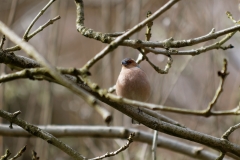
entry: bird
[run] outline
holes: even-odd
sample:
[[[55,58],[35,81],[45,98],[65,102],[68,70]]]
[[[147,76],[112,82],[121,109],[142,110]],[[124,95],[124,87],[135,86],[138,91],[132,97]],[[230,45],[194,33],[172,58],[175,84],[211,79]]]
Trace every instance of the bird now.
[[[133,100],[135,100],[145,102],[149,99],[151,93],[151,89],[150,84],[148,78],[146,74],[139,66],[136,62],[136,61],[130,58],[126,58],[121,61],[122,67],[116,83],[116,94],[119,96]]]

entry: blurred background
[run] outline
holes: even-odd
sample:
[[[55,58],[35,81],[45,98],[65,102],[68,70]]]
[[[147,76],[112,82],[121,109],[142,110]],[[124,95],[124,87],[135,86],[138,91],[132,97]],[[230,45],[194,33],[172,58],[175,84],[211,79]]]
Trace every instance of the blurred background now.
[[[228,69],[230,73],[225,82],[223,92],[214,107],[215,110],[228,110],[236,107],[239,102],[239,73],[240,63],[239,49],[240,35],[238,33],[225,44],[232,44],[235,48],[224,51],[220,50],[214,50],[195,56],[173,56],[174,62],[168,75],[157,74],[147,62],[141,62],[140,67],[147,72],[152,88],[152,96],[148,102],[175,107],[193,109],[205,109],[213,97],[218,86],[220,79],[217,75],[217,71],[221,70],[224,57],[229,61]],[[25,79],[5,83],[0,85],[0,108],[10,112],[21,110],[20,117],[29,122],[38,125],[47,125],[51,124],[66,125],[106,125],[100,115],[80,98],[64,87],[44,81],[33,81]],[[45,29],[29,41],[32,45],[53,64],[63,67],[81,67],[96,54],[107,45],[92,39],[86,38],[76,31],[75,21],[76,17],[76,9],[74,1],[57,0],[51,6],[38,20],[31,31],[35,30],[49,20],[60,14],[61,19]],[[210,0],[181,1],[153,22],[151,41],[161,41],[171,37],[177,40],[185,40],[205,35],[214,28],[218,31],[233,26],[233,22],[226,17],[226,11],[230,11],[235,19],[239,20],[239,1],[235,0],[229,1]],[[155,12],[159,8],[165,4],[168,0],[85,0],[85,26],[101,32],[110,32],[125,31],[145,19],[147,11]],[[0,0],[0,19],[21,37],[30,23],[42,8],[47,4],[49,0]],[[138,51],[129,47],[118,47],[115,51],[110,53],[95,65],[91,70],[91,80],[97,83],[103,88],[108,88],[114,85],[116,81],[121,68],[120,62],[124,58],[128,57],[136,59],[138,55]],[[231,126],[240,122],[240,116],[213,116],[209,118],[163,112],[161,113],[178,121],[191,129],[211,135],[219,137]],[[2,154],[7,148],[14,154],[27,143],[27,150],[20,159],[30,159],[33,148],[41,159],[69,159],[69,156],[58,149],[37,138],[1,137],[0,150]],[[77,137],[61,139],[86,157],[95,157],[117,149],[121,141],[112,139],[102,139],[87,137]],[[135,142],[127,150],[111,159],[151,159],[151,146]],[[110,126],[136,127],[131,124],[130,119],[105,104],[101,104],[113,114],[113,121]],[[169,159],[179,159],[183,160],[192,158],[160,148],[157,148],[158,160]],[[164,68],[167,58],[163,56],[149,53],[148,57],[159,67]],[[221,38],[194,46],[182,48],[180,50],[196,49],[214,43]],[[145,40],[145,28],[129,38]],[[230,136],[230,141],[240,144],[239,129]],[[1,74],[13,72],[2,63],[1,68]],[[152,132],[151,130],[141,125],[136,128]],[[8,40],[3,47],[14,46]],[[14,54],[27,56],[24,52],[20,51]],[[185,140],[181,140],[186,143],[202,146]],[[161,135],[180,140],[173,137],[160,133]],[[4,123],[9,123],[3,119],[0,119]]]

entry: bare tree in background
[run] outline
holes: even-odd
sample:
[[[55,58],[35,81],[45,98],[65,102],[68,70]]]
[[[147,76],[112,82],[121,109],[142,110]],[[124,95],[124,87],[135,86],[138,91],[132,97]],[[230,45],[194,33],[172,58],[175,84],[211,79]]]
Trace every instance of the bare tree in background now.
[[[172,159],[240,159],[239,118],[240,111],[239,104],[239,61],[238,48],[240,23],[238,19],[238,2],[197,0],[189,1],[169,0],[171,1],[145,0],[111,0],[39,1],[8,1],[0,0],[0,32],[2,37],[0,42],[1,82],[0,116],[3,118],[0,127],[0,145],[1,159],[66,159]],[[114,86],[121,67],[120,63],[122,59],[127,57],[134,58],[149,77],[152,89],[152,94],[148,103],[139,102],[116,96]],[[134,125],[130,123],[132,117],[142,125]]]

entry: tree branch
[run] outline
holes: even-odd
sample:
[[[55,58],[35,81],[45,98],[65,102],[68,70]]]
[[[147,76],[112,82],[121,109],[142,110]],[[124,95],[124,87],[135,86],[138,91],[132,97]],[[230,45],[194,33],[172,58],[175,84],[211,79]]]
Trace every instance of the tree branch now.
[[[25,130],[31,134],[44,140],[60,149],[64,152],[68,154],[70,156],[75,159],[82,160],[86,159],[80,154],[67,145],[65,144],[61,141],[52,135],[45,131],[44,131],[37,127],[17,117],[13,117],[11,113],[1,110],[0,111],[0,116],[5,119],[11,122],[12,123],[14,123],[21,127]]]
[[[171,0],[159,9],[149,17],[138,24],[131,29],[126,32],[122,35],[118,37],[107,46],[101,51],[97,54],[83,66],[83,70],[89,70],[96,62],[102,58],[111,51],[118,47],[118,46],[122,41],[130,36],[142,28],[149,22],[154,20],[155,19],[167,10],[172,6],[180,0]],[[77,30],[82,34],[85,36],[89,37],[89,35],[93,36],[93,31],[91,30],[89,31],[84,25],[84,18],[83,5],[83,1],[81,0],[75,0],[76,5],[77,9],[77,18],[76,22]],[[89,32],[90,34],[88,35],[87,33]]]
[[[3,48],[4,42],[6,39],[5,40],[5,35],[2,35],[1,41],[0,44],[0,50]]]
[[[116,155],[121,152],[127,149],[133,141],[133,137],[135,136],[135,133],[131,133],[129,137],[128,138],[128,142],[123,146],[117,150],[113,152],[109,152],[111,153],[107,152],[105,155],[97,157],[90,159],[88,160],[96,160],[103,159],[107,157],[111,157]]]
[[[123,40],[120,44],[122,46],[129,46],[135,48],[144,48],[148,47],[157,48],[179,48],[183,47],[190,46],[204,42],[214,39],[215,39],[221,36],[240,30],[240,25],[236,25],[236,26],[231,27],[215,32],[215,31],[214,27],[208,34],[199,37],[186,40],[175,40],[172,38],[162,41],[158,41],[154,42],[150,41],[135,40],[127,39]],[[75,0],[77,8],[77,19],[76,23],[77,29],[81,34],[89,38],[93,38],[104,43],[110,43],[116,40],[117,39],[112,37],[123,35],[127,32],[106,33],[96,32],[92,29],[90,29],[84,26],[84,16],[83,5],[82,0]],[[182,54],[191,54],[183,51],[179,51],[179,55],[182,52],[184,52]],[[177,53],[170,53],[171,55]]]
[[[14,160],[20,157],[21,155],[22,157],[22,155],[26,150],[26,146],[24,146],[15,156],[9,159],[10,160]]]
[[[51,19],[43,25],[39,27],[39,28],[29,35],[28,35],[26,40],[28,41],[37,34],[42,31],[43,31],[43,29],[54,23],[56,21],[60,19],[61,18],[59,15],[55,17],[56,18]]]
[[[240,123],[238,124],[237,124],[229,128],[222,136],[222,138],[228,140],[228,138],[232,132],[236,131],[235,130],[240,128]]]
[[[55,17],[55,18],[50,20],[45,24],[42,26],[41,26],[35,31],[31,34],[29,36],[29,33],[31,29],[36,22],[44,13],[51,5],[55,0],[50,0],[46,5],[38,14],[33,20],[28,27],[25,32],[23,36],[23,40],[26,41],[28,41],[34,36],[48,26],[57,20],[60,19],[60,16]],[[5,51],[9,52],[14,51],[20,50],[22,48],[18,45],[11,47],[6,49]]]

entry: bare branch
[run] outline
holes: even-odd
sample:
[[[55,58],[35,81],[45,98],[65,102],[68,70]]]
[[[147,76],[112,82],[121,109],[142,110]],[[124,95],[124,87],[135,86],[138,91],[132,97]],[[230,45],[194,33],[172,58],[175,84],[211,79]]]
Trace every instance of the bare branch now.
[[[39,157],[37,157],[37,154],[33,149],[32,154],[32,160],[39,160]]]
[[[145,39],[146,41],[150,41],[151,35],[151,28],[153,24],[153,21],[149,21],[151,22],[147,23],[147,26],[145,35]],[[138,50],[140,51],[140,55],[139,53],[137,60],[136,61],[139,65],[144,59],[143,55],[145,55],[143,53],[147,54],[147,52],[141,51],[141,50],[139,47]],[[149,12],[148,10],[146,18],[147,17],[148,18],[152,14],[150,10]]]
[[[229,19],[233,21],[233,23],[237,24],[239,22],[235,20],[234,19],[232,15],[228,10],[226,13]]]
[[[45,60],[43,56],[36,51],[35,48],[30,45],[26,42],[22,41],[18,36],[0,21],[0,30],[3,34],[4,32],[6,36],[15,43],[19,45],[28,55],[35,58],[42,66],[46,67],[47,70],[52,77],[57,81],[64,86],[68,88],[80,96],[91,106],[95,107],[99,107],[99,105],[96,98],[77,86],[77,85],[72,83],[69,81],[64,77],[50,64]]]
[[[140,108],[140,110],[141,110],[147,114],[152,116],[158,119],[159,120],[172,124],[182,127],[186,127],[185,126],[174,120],[164,115],[159,113],[159,112],[144,108]]]
[[[4,42],[6,39],[5,40],[5,35],[2,35],[1,41],[0,44],[0,49],[2,49],[4,44]]]
[[[0,160],[8,160],[8,158],[11,154],[11,153],[7,148],[4,155],[0,157]]]
[[[222,136],[222,138],[228,140],[228,138],[232,132],[236,131],[235,130],[240,128],[240,123],[238,124],[237,124],[229,128]]]
[[[149,41],[151,37],[151,28],[153,24],[153,21],[149,21],[147,24],[146,35],[145,33],[146,39],[145,37],[146,41]],[[151,11],[148,11],[147,14],[147,18],[151,16],[152,15]]]
[[[105,158],[114,156],[123,151],[127,149],[133,141],[133,137],[135,136],[135,133],[131,133],[128,138],[128,142],[123,146],[117,150],[113,152],[107,153],[105,155],[98,157],[90,159],[91,160],[95,160],[104,159]]]
[[[50,6],[55,0],[50,0],[47,5],[43,8],[33,20],[28,27],[23,36],[23,39],[26,40],[28,39],[28,35],[31,29],[35,23],[39,18],[39,16],[40,18],[43,14]]]
[[[20,157],[21,155],[22,157],[22,155],[26,150],[26,146],[24,146],[15,156],[9,159],[10,160],[14,160]]]
[[[164,74],[168,74],[169,69],[170,69],[173,62],[173,61],[170,55],[168,56],[168,60],[164,70],[161,69],[155,65],[150,61],[146,55],[145,51],[141,50],[143,49],[138,49],[141,53],[144,59],[146,59],[146,60],[154,69],[157,73]]]
[[[220,152],[219,158],[218,156],[216,159],[217,160],[223,160],[224,156],[225,156],[225,152]]]
[[[83,70],[89,70],[96,62],[102,58],[108,53],[113,50],[125,39],[142,28],[149,22],[154,20],[155,19],[167,10],[172,6],[180,0],[171,0],[158,10],[154,13],[148,18],[144,20],[137,25],[132,28],[122,35],[117,38],[113,41],[101,51],[93,58],[87,62],[88,63],[84,65]],[[80,32],[83,28],[85,29],[84,25],[83,27],[84,21],[83,4],[82,0],[75,0],[77,8],[77,28]],[[92,34],[92,31],[91,32]]]
[[[222,39],[220,41],[210,45],[196,49],[187,51],[181,51],[169,49],[169,50],[154,49],[150,48],[145,48],[143,49],[149,52],[151,52],[155,54],[162,54],[167,56],[168,55],[194,55],[192,56],[197,55],[203,53],[210,50],[217,49],[222,49],[224,50],[233,48],[232,44],[225,47],[221,46],[234,35],[237,31],[233,32],[228,34]]]
[[[160,105],[148,103],[132,100],[121,97],[108,93],[107,95],[106,93],[106,98],[113,100],[118,103],[122,103],[137,107],[141,107],[153,110],[160,110],[168,112],[173,112],[177,113],[194,115],[199,116],[207,116],[214,115],[214,116],[225,115],[239,115],[240,113],[240,107],[237,107],[231,110],[217,111],[211,111],[211,114],[209,115],[209,113],[206,113],[206,110],[193,110],[177,108],[175,107],[171,107]]]
[[[26,68],[37,68],[42,67],[39,63],[29,58],[23,56],[17,55],[16,55],[12,52],[9,53],[5,51],[0,49],[0,63],[2,63],[7,64],[11,69],[18,70],[16,71],[22,70]],[[76,76],[76,75],[85,76],[89,76],[92,74],[89,72],[84,72],[79,69],[75,68],[69,68],[57,67],[57,71],[58,70],[63,74],[68,74]],[[42,72],[45,70],[45,72],[47,72],[46,69],[42,68],[41,69],[39,69],[43,71],[39,71]]]
[[[23,36],[23,40],[26,41],[28,41],[34,36],[48,26],[57,20],[60,19],[60,16],[58,16],[50,20],[42,26],[41,26],[35,31],[31,34],[29,36],[29,33],[31,29],[35,23],[44,13],[50,6],[55,0],[50,0],[47,5],[43,8],[33,20],[28,27],[25,32]],[[20,50],[22,48],[18,45],[11,47],[6,49],[5,51],[9,52],[14,51]]]
[[[206,114],[211,114],[211,110],[216,103],[219,97],[223,90],[223,87],[224,81],[226,77],[229,73],[227,71],[227,66],[228,64],[226,59],[224,59],[224,62],[222,70],[218,72],[218,76],[222,79],[220,79],[220,83],[218,89],[216,91],[215,95],[212,100],[209,104],[207,109],[206,110]]]
[[[27,38],[26,41],[27,41],[40,32],[44,30],[43,29],[52,24],[56,21],[60,19],[62,17],[59,16],[54,17],[56,18],[51,19],[43,25],[41,26],[36,30],[28,36],[25,38]]]
[[[108,93],[113,93],[116,89],[116,85],[113,86],[108,89]]]
[[[44,140],[60,149],[64,152],[66,153],[73,158],[81,160],[82,160],[86,157],[84,157],[80,154],[67,145],[65,144],[61,141],[52,135],[47,132],[42,130],[34,125],[31,124],[17,117],[13,118],[11,113],[1,110],[0,111],[0,116],[5,119],[11,122],[12,123],[14,123],[21,127],[25,130],[31,134]]]

